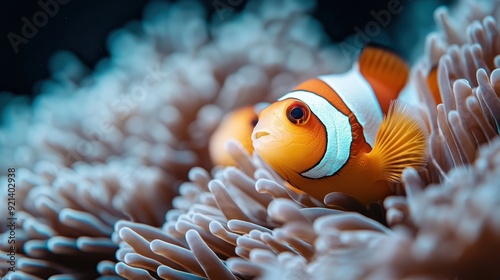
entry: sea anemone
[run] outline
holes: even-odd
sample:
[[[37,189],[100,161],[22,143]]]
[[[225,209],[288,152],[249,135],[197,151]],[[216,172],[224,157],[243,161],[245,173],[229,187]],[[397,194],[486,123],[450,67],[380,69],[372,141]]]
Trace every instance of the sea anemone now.
[[[6,121],[0,131],[1,172],[16,166],[17,261],[15,273],[8,270],[8,228],[0,228],[0,275],[12,279],[62,279],[124,277],[130,279],[275,279],[394,279],[418,277],[435,278],[499,278],[500,272],[495,268],[500,240],[499,220],[494,214],[499,208],[500,189],[495,181],[500,175],[500,69],[500,30],[497,25],[499,3],[460,2],[451,12],[442,7],[434,13],[439,29],[427,36],[425,52],[413,67],[408,91],[419,99],[421,113],[429,129],[429,161],[425,170],[405,169],[402,184],[394,186],[396,195],[366,207],[353,198],[340,193],[329,193],[322,202],[294,190],[255,154],[249,154],[239,142],[231,140],[224,145],[236,166],[212,166],[208,154],[209,139],[224,114],[234,109],[264,101],[272,102],[301,81],[320,74],[343,72],[350,67],[350,58],[343,56],[341,48],[329,42],[316,21],[309,15],[313,8],[309,1],[250,1],[243,12],[224,21],[206,22],[204,8],[197,2],[182,1],[175,4],[151,3],[145,11],[143,22],[131,24],[110,36],[111,57],[101,62],[92,74],[70,53],[60,53],[52,61],[52,79],[42,84],[42,92],[30,107],[22,100],[15,100],[5,109]],[[434,95],[427,79],[432,69],[436,69],[439,96]],[[1,210],[0,218],[5,221],[8,214]],[[6,192],[0,198],[6,202]]]
[[[16,249],[18,254],[17,272],[8,276],[65,278],[86,275],[108,274],[117,244],[110,242],[114,223],[119,219],[151,226],[161,226],[181,183],[186,180],[189,169],[195,166],[211,167],[207,150],[209,138],[223,113],[238,107],[276,99],[283,92],[291,88],[296,80],[303,80],[319,74],[344,71],[349,64],[337,48],[331,46],[315,20],[307,14],[314,6],[296,1],[285,1],[282,7],[263,2],[248,6],[246,12],[229,20],[206,23],[204,7],[199,2],[183,1],[175,4],[152,2],[144,12],[144,22],[129,25],[111,35],[109,42],[111,57],[101,62],[91,74],[73,54],[65,52],[57,54],[51,62],[52,80],[43,82],[41,92],[30,107],[23,99],[14,100],[5,110],[4,124],[0,132],[0,153],[5,160],[0,163],[4,176],[8,167],[16,167],[18,174],[16,194],[18,224]],[[1,242],[2,250],[9,251],[8,242]],[[10,233],[2,227],[2,239]],[[175,24],[180,20],[190,23],[179,26]],[[90,257],[82,258],[82,252],[88,252]],[[2,275],[8,272],[2,262]],[[308,35],[309,41],[299,40]],[[1,211],[3,221],[6,213]]]
[[[471,219],[479,218],[472,240],[464,241],[466,233],[456,232],[457,238],[441,248],[427,245],[430,231],[433,245],[445,240],[452,230],[469,230],[457,214],[468,210],[464,205],[459,212],[454,210],[454,199],[463,199],[479,188],[486,189],[495,188],[492,179],[497,170],[491,163],[498,152],[498,95],[495,91],[496,71],[484,65],[494,65],[495,43],[499,37],[494,18],[486,17],[481,21],[472,21],[468,30],[469,38],[462,41],[461,52],[452,59],[454,46],[442,53],[436,51],[437,39],[447,42],[439,33],[430,34],[428,41],[427,61],[434,61],[438,66],[439,87],[443,104],[436,105],[425,80],[429,66],[422,62],[415,67],[412,81],[423,104],[422,108],[431,132],[430,143],[430,161],[426,170],[419,173],[410,169],[403,174],[408,198],[401,196],[390,197],[385,202],[388,224],[384,226],[384,217],[373,215],[367,219],[367,211],[353,199],[334,192],[325,198],[324,204],[304,195],[297,195],[255,156],[242,162],[238,166],[246,175],[232,167],[214,171],[212,181],[205,170],[202,177],[199,169],[192,169],[191,183],[181,187],[182,201],[194,201],[190,207],[176,205],[163,229],[170,236],[178,236],[181,240],[172,241],[167,238],[139,230],[138,225],[128,225],[116,228],[125,239],[120,248],[134,253],[150,246],[144,256],[158,261],[150,266],[141,265],[137,262],[127,261],[126,254],[122,255],[116,269],[123,277],[134,278],[139,274],[171,279],[180,279],[189,275],[193,277],[213,277],[224,274],[228,279],[235,278],[260,277],[266,279],[303,279],[339,277],[345,279],[394,279],[413,276],[450,277],[494,276],[490,254],[483,256],[484,260],[466,265],[466,261],[478,257],[482,249],[498,243],[492,209],[495,202],[490,202],[483,219],[471,214]],[[449,209],[441,210],[441,197],[449,191],[452,184],[461,186],[463,193],[451,192],[446,199]],[[478,171],[474,164],[479,147],[485,143],[491,147],[485,146],[477,162],[491,162]],[[444,9],[436,11],[436,18],[446,21],[449,16]],[[449,222],[439,230],[434,228],[447,219],[457,220],[455,224]],[[426,206],[427,219],[421,218],[425,211],[415,212],[422,204]],[[418,200],[428,200],[415,207],[415,191],[420,195]],[[229,244],[229,251],[221,252],[222,240]],[[175,266],[162,262],[159,255],[175,262]],[[251,209],[260,213],[261,218],[246,214]],[[477,180],[482,171],[490,175],[484,180]],[[248,197],[252,192],[259,197],[257,203]],[[188,255],[191,262],[180,260],[179,255]],[[460,174],[469,178],[466,182],[452,174]],[[244,152],[231,150],[235,158]],[[447,248],[454,248],[454,254],[446,254]],[[360,212],[346,213],[337,209]],[[487,234],[489,238],[481,239],[481,234]],[[228,148],[235,147],[235,143],[229,143]],[[206,210],[206,204],[210,204],[211,211]],[[193,248],[197,244],[205,250]],[[483,231],[483,226],[494,228]],[[248,209],[248,200],[254,206]],[[432,198],[438,191],[441,196]],[[440,212],[443,216],[432,216]]]
[[[112,261],[117,247],[110,239],[115,222],[122,219],[141,221],[145,223],[160,226],[164,218],[162,213],[171,207],[170,201],[178,193],[166,183],[173,180],[157,168],[122,162],[111,162],[107,164],[92,164],[78,163],[69,168],[59,169],[57,173],[53,173],[51,168],[44,163],[38,164],[34,171],[23,169],[17,169],[18,180],[16,186],[16,200],[21,202],[16,213],[17,227],[15,234],[16,248],[22,248],[16,262],[16,269],[23,272],[22,279],[32,279],[45,278],[52,275],[59,275],[54,279],[61,279],[79,277],[97,277],[98,273],[107,274],[106,267],[104,261],[96,271],[97,263],[104,260]],[[10,244],[6,239],[11,235],[9,230],[2,234],[2,250],[9,251]],[[6,272],[8,267],[2,267],[2,271]],[[4,221],[8,217],[1,216]]]

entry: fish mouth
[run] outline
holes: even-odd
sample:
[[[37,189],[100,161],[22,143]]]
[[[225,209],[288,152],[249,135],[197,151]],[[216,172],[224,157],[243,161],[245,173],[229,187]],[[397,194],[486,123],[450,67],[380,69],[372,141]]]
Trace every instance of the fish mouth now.
[[[256,131],[252,133],[252,141],[254,141],[260,138],[265,136],[270,135],[270,133],[266,131]]]

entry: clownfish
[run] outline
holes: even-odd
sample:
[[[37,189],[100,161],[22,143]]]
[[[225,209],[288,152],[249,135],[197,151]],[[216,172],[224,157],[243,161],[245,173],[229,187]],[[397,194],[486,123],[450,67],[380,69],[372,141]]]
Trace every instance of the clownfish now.
[[[253,146],[257,154],[284,179],[294,187],[322,201],[329,192],[341,192],[354,197],[364,204],[380,200],[391,194],[390,182],[399,182],[404,168],[409,167],[420,168],[425,165],[426,157],[427,130],[424,123],[413,108],[399,100],[395,100],[407,82],[409,71],[407,64],[397,54],[382,48],[370,45],[362,51],[357,62],[350,71],[340,74],[324,75],[305,81],[261,111],[252,135]]]
[[[248,106],[237,109],[229,113],[225,116],[212,135],[209,141],[209,153],[211,160],[214,165],[229,166],[235,165],[235,163],[225,148],[225,143],[230,139],[234,139],[241,143],[243,147],[249,154],[253,154],[253,147],[251,137],[252,132],[257,122],[258,113],[260,108],[257,104],[256,106]]]
[[[438,85],[438,69],[437,65],[433,67],[432,67],[427,76],[427,81],[426,79],[427,85],[436,103],[437,104],[438,104],[442,103],[442,99],[440,93]]]

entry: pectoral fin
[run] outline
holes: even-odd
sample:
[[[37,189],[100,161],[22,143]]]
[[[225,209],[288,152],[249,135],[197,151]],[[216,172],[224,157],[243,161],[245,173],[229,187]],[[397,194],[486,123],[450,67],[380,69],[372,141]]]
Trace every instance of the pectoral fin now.
[[[428,133],[426,127],[417,110],[404,102],[400,100],[394,100],[391,104],[387,115],[382,122],[376,136],[374,147],[368,155],[379,167],[378,169],[384,179],[390,182],[400,182],[402,171],[407,167],[412,167],[418,169],[422,168],[426,163],[427,145]]]

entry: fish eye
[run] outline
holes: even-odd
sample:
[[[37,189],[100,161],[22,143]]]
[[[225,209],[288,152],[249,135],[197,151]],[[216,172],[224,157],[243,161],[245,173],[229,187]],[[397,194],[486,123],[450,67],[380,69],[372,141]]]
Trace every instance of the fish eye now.
[[[301,102],[297,101],[296,101],[292,103],[287,107],[287,116],[288,120],[294,124],[301,125],[306,123],[309,117],[309,110],[307,106]]]
[[[255,127],[256,126],[258,122],[258,118],[256,117],[252,119],[251,122],[252,127]]]

